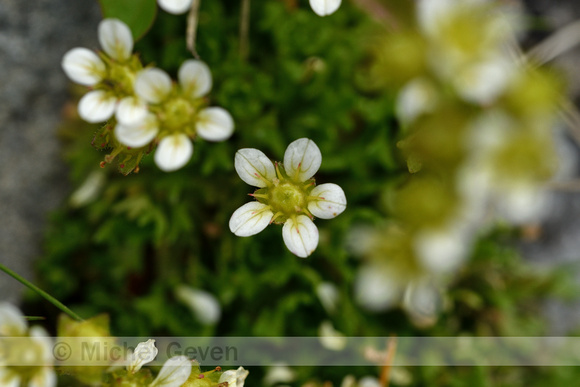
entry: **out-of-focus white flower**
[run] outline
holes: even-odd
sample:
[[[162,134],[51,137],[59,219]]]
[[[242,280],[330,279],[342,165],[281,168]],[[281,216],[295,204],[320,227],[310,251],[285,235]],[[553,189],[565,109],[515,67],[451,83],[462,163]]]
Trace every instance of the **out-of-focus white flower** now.
[[[240,367],[236,370],[228,370],[224,372],[220,377],[218,383],[222,383],[227,382],[227,387],[243,387],[245,380],[249,373],[250,372],[246,370],[242,367]]]
[[[259,201],[247,203],[235,211],[229,222],[230,230],[238,236],[246,237],[259,233],[269,224],[274,221],[284,224],[282,232],[284,242],[292,253],[303,258],[309,256],[317,248],[319,236],[318,231],[312,220],[313,216],[325,219],[334,218],[346,209],[346,198],[344,192],[338,185],[329,183],[314,187],[313,175],[318,171],[322,160],[320,150],[312,140],[303,138],[290,143],[284,155],[284,164],[273,164],[264,153],[256,149],[245,148],[238,151],[235,156],[235,169],[242,180],[250,185],[261,188],[252,195]]]
[[[173,14],[182,14],[186,12],[191,6],[192,0],[158,0],[158,3],[161,8],[167,12]]]
[[[192,368],[191,361],[185,356],[176,356],[167,360],[154,381],[148,387],[178,387],[185,383],[191,374]]]
[[[194,289],[184,285],[180,285],[175,291],[176,297],[188,306],[198,320],[205,325],[212,325],[217,323],[221,316],[221,307],[217,299],[212,294],[205,291],[204,290]]]
[[[398,94],[395,108],[397,116],[403,124],[407,124],[413,121],[422,114],[430,111],[435,107],[437,100],[437,93],[434,86],[427,79],[419,78],[411,81],[406,85],[403,88]]]
[[[397,276],[397,273],[392,272],[387,265],[375,263],[369,263],[361,266],[355,280],[355,284],[354,288],[356,301],[363,307],[371,311],[377,312],[385,310],[393,306],[398,303],[403,293],[404,288],[408,282],[406,279]]]
[[[310,5],[314,12],[320,16],[326,16],[331,14],[337,11],[341,4],[341,0],[310,0]]]
[[[24,383],[32,387],[56,387],[56,375],[52,367],[53,359],[53,344],[47,333],[43,328],[35,326],[28,329],[28,325],[21,312],[11,304],[4,302],[0,302],[0,341],[3,337],[19,336],[19,345],[12,348],[7,358],[0,359],[0,385],[5,386],[19,386]]]
[[[105,175],[102,170],[98,170],[90,173],[89,175],[79,188],[73,192],[71,196],[69,201],[72,207],[81,207],[91,202],[97,198],[105,182]]]
[[[150,339],[145,342],[142,342],[137,345],[134,352],[130,354],[128,361],[127,370],[129,373],[134,374],[140,370],[142,366],[154,360],[158,353],[158,350],[155,346],[155,340]]]
[[[280,383],[290,383],[295,380],[296,376],[292,369],[286,365],[281,364],[277,364],[267,368],[266,374],[263,379],[264,385],[269,386]]]
[[[495,58],[468,66],[457,74],[452,81],[459,95],[467,101],[483,105],[489,105],[505,90],[514,72],[513,64],[509,63],[505,58]]]
[[[415,238],[415,250],[421,264],[427,271],[435,274],[448,273],[456,269],[462,262],[467,252],[467,246],[470,240],[469,236],[458,226],[445,227],[436,229],[421,231]]]
[[[417,326],[429,326],[436,322],[438,315],[442,308],[442,299],[439,290],[433,281],[422,278],[412,282],[406,287],[403,299],[403,307]]]
[[[316,293],[323,306],[327,312],[331,314],[335,312],[338,304],[339,298],[339,293],[337,287],[333,283],[327,282],[321,282],[316,288]]]
[[[345,336],[340,332],[335,329],[330,321],[324,320],[320,326],[318,331],[319,339],[323,347],[331,350],[338,351],[343,350],[347,344],[347,340]]]

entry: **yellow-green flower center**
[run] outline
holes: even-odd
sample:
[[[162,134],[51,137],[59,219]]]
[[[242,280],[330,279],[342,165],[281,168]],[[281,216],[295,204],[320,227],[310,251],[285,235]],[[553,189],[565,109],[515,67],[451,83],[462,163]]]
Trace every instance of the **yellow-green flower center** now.
[[[179,98],[173,98],[167,101],[164,105],[164,111],[165,117],[164,124],[166,128],[173,132],[177,131],[182,132],[186,132],[195,110],[190,102],[182,98],[178,97]]]
[[[301,187],[298,186],[289,181],[283,181],[285,182],[280,182],[269,189],[269,196],[268,194],[269,203],[275,213],[280,212],[286,216],[289,217],[302,211],[306,203],[306,197],[304,192]]]

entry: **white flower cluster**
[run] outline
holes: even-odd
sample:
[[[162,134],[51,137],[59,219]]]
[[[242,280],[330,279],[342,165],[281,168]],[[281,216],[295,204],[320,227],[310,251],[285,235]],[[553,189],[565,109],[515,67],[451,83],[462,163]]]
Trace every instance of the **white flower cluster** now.
[[[560,98],[559,85],[548,72],[531,66],[518,58],[514,48],[519,17],[515,10],[504,8],[496,2],[481,0],[419,0],[416,5],[417,23],[415,30],[394,35],[386,44],[380,64],[385,66],[385,77],[399,77],[392,82],[401,85],[395,111],[404,130],[399,146],[407,158],[409,176],[398,188],[390,192],[390,202],[395,220],[374,231],[365,231],[366,245],[356,247],[369,262],[360,270],[356,296],[362,304],[373,310],[383,310],[399,301],[416,320],[431,321],[441,303],[438,290],[440,280],[457,269],[467,256],[478,229],[499,217],[517,224],[536,219],[544,206],[542,186],[557,169],[554,131]],[[407,53],[409,58],[387,58],[394,48]]]
[[[311,7],[315,13],[321,16],[326,16],[331,14],[335,12],[340,6],[342,0],[309,0]],[[158,0],[159,6],[164,10],[169,13],[176,14],[182,14],[188,11],[190,8],[193,0]]]
[[[283,163],[272,163],[264,153],[256,149],[247,148],[239,150],[235,156],[235,169],[242,180],[248,184],[260,188],[252,195],[256,201],[245,204],[234,212],[229,222],[230,230],[237,236],[245,237],[257,234],[273,222],[284,225],[282,230],[283,240],[292,253],[303,258],[307,257],[316,249],[319,239],[318,230],[312,220],[314,216],[324,219],[334,218],[345,210],[347,202],[344,192],[337,184],[327,183],[316,186],[313,177],[320,167],[322,160],[321,151],[311,139],[301,138],[291,143],[286,150]]]
[[[52,387],[56,386],[56,375],[52,367],[53,361],[53,344],[46,331],[41,327],[37,326],[29,327],[22,313],[14,306],[5,302],[0,302],[0,386],[17,386]],[[10,345],[10,336],[18,339],[18,345]],[[29,344],[23,345],[22,338],[28,338]]]
[[[105,131],[98,140],[100,147],[112,147],[113,151],[104,161],[109,162],[121,153],[128,159],[135,158],[133,165],[137,166],[142,156],[156,146],[155,161],[159,168],[165,171],[174,171],[184,166],[194,153],[191,140],[197,136],[209,141],[224,141],[232,135],[234,128],[233,119],[227,111],[219,107],[205,107],[205,97],[211,89],[212,83],[211,72],[206,64],[197,60],[186,60],[178,71],[178,82],[174,83],[166,72],[150,67],[144,69],[136,56],[132,56],[133,40],[130,29],[118,19],[104,19],[99,26],[99,40],[104,52],[97,53],[85,48],[75,48],[66,53],[62,62],[63,71],[75,82],[92,88],[79,102],[79,116],[90,123],[104,122],[114,117],[114,137]]]

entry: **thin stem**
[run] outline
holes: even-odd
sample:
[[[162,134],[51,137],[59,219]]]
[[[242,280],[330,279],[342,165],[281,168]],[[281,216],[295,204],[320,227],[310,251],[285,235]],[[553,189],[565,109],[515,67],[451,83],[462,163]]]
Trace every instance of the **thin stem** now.
[[[196,59],[200,58],[196,50],[196,38],[198,19],[198,14],[199,6],[202,0],[193,0],[192,2],[190,11],[188,15],[187,21],[186,40],[186,44],[188,49]]]
[[[250,0],[242,0],[242,4],[240,26],[240,57],[242,61],[246,61],[249,53],[249,35],[250,13]]]
[[[59,301],[55,298],[50,295],[10,269],[0,263],[0,270],[1,270],[34,291],[38,294],[43,297],[50,302],[59,309],[77,321],[81,322],[84,321],[83,319]]]

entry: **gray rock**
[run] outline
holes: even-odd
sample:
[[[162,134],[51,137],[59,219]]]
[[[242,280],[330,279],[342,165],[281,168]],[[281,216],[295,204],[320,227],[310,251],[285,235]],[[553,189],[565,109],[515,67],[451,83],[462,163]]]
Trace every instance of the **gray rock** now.
[[[18,0],[1,0],[0,5],[0,119],[2,125],[0,132],[0,218],[2,222],[0,229],[0,262],[27,278],[33,279],[32,262],[40,256],[43,230],[46,223],[47,212],[59,205],[68,194],[67,171],[61,160],[61,152],[56,130],[61,120],[61,110],[67,98],[67,87],[69,83],[60,66],[61,59],[66,51],[76,46],[97,48],[97,26],[100,19],[100,13],[97,1],[43,0],[26,1]],[[0,300],[18,302],[24,287],[0,271]]]

